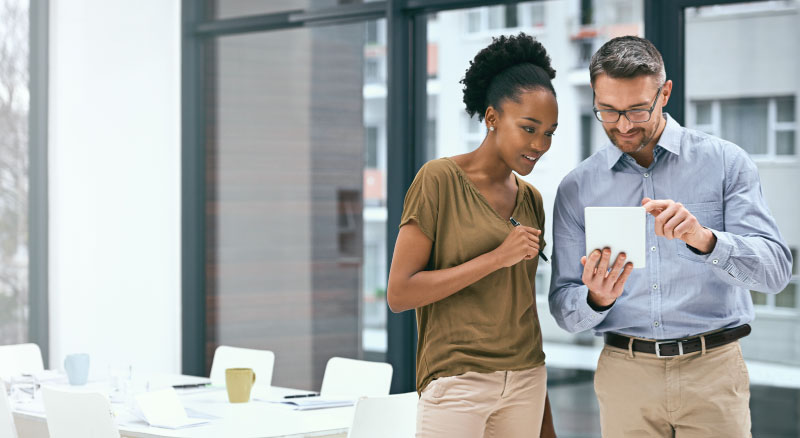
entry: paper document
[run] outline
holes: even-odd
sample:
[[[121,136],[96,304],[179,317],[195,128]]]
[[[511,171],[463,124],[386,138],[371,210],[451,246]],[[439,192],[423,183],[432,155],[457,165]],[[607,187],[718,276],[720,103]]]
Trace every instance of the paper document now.
[[[12,403],[12,408],[17,411],[30,413],[35,414],[45,414],[45,409],[42,397],[40,397],[36,399],[31,401],[21,402]]]
[[[190,418],[201,419],[211,420],[220,419],[221,417],[189,408],[185,408],[186,413]]]
[[[43,370],[33,373],[23,373],[22,376],[33,376],[38,383],[45,383],[66,382],[67,378],[65,374],[61,372],[53,370]]]
[[[203,419],[189,418],[176,392],[173,388],[169,388],[161,390],[139,394],[135,396],[137,406],[143,418],[149,425],[162,428],[175,429],[205,424],[209,420]]]
[[[288,399],[268,399],[256,398],[256,400],[264,401],[286,405],[296,410],[311,410],[328,408],[345,407],[355,405],[355,400],[341,399],[332,399],[315,396],[317,397],[307,397]]]
[[[334,400],[317,397],[306,397],[308,398],[293,399],[289,399],[282,402],[284,404],[291,406],[296,410],[310,410],[327,408],[344,407],[354,405],[355,401],[351,400]]]

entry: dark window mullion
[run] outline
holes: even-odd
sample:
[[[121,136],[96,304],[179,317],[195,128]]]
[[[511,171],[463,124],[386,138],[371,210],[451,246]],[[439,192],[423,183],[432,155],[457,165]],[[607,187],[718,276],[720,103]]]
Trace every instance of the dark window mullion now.
[[[29,39],[30,43],[29,62],[29,90],[30,96],[29,119],[29,232],[28,236],[29,258],[29,329],[28,340],[39,345],[45,366],[49,364],[49,312],[48,295],[49,291],[48,274],[49,267],[48,258],[49,253],[48,240],[48,147],[48,78],[49,0],[31,0],[29,7]]]

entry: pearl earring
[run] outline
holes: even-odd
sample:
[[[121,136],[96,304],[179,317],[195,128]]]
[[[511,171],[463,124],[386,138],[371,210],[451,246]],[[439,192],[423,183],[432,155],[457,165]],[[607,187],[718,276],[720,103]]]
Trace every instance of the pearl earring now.
[[[495,127],[494,126],[490,126],[489,129],[490,131],[494,131],[495,129]]]

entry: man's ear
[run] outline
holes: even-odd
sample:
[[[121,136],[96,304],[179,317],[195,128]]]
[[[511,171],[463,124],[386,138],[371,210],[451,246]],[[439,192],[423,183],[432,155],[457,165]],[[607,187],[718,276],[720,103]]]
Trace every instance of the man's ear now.
[[[666,106],[671,96],[671,94],[673,83],[671,80],[667,80],[664,84],[661,91],[663,97],[662,98],[662,105],[661,103],[662,108]]]

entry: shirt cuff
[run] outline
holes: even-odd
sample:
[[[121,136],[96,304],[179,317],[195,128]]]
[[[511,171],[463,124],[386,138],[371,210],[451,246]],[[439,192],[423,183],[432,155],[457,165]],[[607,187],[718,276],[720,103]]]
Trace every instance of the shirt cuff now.
[[[715,246],[711,253],[705,254],[699,251],[695,248],[687,244],[686,245],[688,249],[701,258],[705,262],[721,268],[727,265],[729,258],[736,244],[726,234],[710,228],[706,228],[713,233],[716,238]]]
[[[604,320],[616,302],[616,301],[604,309],[599,311],[592,308],[588,301],[589,290],[585,285],[581,288],[579,308],[579,315],[581,315],[581,323],[580,321],[581,330],[585,330],[594,327]]]

